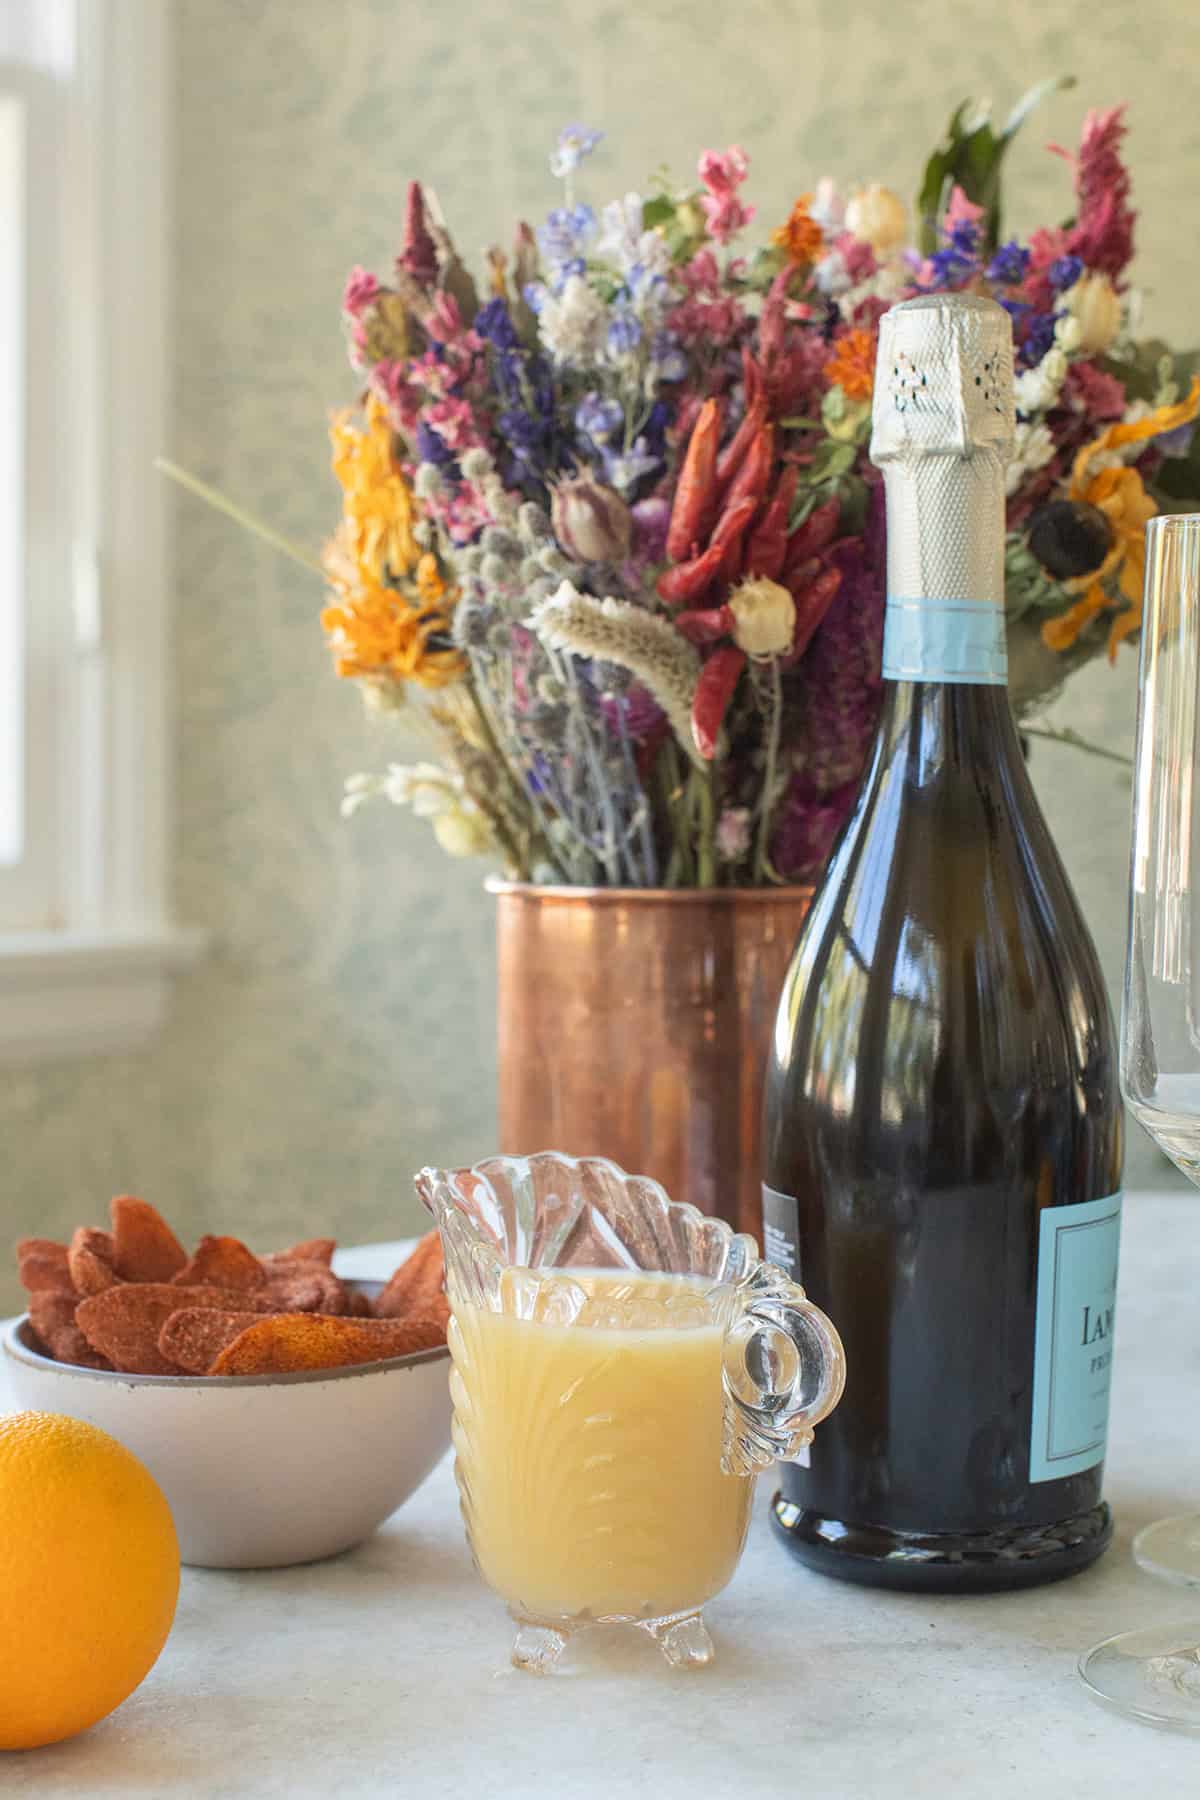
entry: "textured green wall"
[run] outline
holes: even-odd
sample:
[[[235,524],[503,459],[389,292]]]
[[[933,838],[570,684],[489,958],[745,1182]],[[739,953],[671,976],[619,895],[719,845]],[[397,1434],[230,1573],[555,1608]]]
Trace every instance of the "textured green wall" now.
[[[400,0],[175,0],[175,419],[168,451],[297,538],[316,543],[335,516],[322,424],[326,408],[352,396],[336,317],[343,273],[356,260],[385,270],[396,242],[404,178],[417,172],[435,185],[465,253],[554,201],[545,151],[560,122],[582,117],[611,134],[588,176],[597,198],[623,192],[664,161],[686,175],[700,147],[742,141],[754,159],[752,192],[767,223],[819,175],[885,179],[906,193],[955,101],[990,94],[1001,112],[1038,75],[1072,69],[1081,88],[1048,104],[1012,155],[1010,219],[1020,228],[1064,212],[1068,174],[1040,145],[1074,141],[1084,105],[1129,98],[1148,324],[1181,338],[1200,338],[1200,237],[1187,228],[1200,161],[1200,10],[1171,1],[970,1],[916,12],[887,0],[746,0],[727,6],[654,0],[419,6]],[[383,810],[342,825],[337,810],[342,773],[383,763],[396,747],[330,676],[316,621],[317,585],[190,499],[177,504],[178,916],[212,930],[216,953],[181,985],[171,1026],[149,1054],[0,1074],[0,1137],[7,1171],[0,1217],[9,1229],[59,1231],[101,1214],[113,1189],[143,1190],[187,1230],[240,1227],[261,1243],[334,1225],[348,1238],[397,1234],[417,1221],[407,1175],[423,1161],[482,1154],[493,1140],[490,917],[477,866],[445,862],[421,824]],[[1035,771],[1111,973],[1120,970],[1128,795],[1112,769],[1061,750],[1038,750]],[[1115,677],[1097,670],[1067,706],[1076,724],[1119,743],[1131,732],[1132,658]],[[1163,1175],[1139,1142],[1130,1177]],[[0,1311],[16,1290],[0,1276]]]

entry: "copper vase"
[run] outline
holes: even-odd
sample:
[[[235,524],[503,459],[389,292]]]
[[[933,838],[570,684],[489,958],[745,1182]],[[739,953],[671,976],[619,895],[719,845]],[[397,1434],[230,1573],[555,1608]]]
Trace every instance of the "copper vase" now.
[[[763,1074],[779,996],[793,946],[812,897],[812,888],[665,890],[564,888],[493,881],[497,907],[500,1149],[514,1155],[549,1149],[610,1157],[628,1171],[654,1176],[672,1197],[719,1216],[761,1241],[759,1142]]]

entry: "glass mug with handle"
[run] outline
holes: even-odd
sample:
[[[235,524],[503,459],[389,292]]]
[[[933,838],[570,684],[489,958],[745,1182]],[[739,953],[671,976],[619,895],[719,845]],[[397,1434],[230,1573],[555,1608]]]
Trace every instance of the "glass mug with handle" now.
[[[730,1581],[744,1545],[755,1475],[774,1460],[800,1456],[843,1392],[844,1364],[840,1339],[830,1320],[782,1272],[759,1260],[753,1239],[668,1197],[658,1184],[605,1161],[546,1152],[523,1158],[497,1156],[466,1170],[423,1170],[416,1187],[438,1223],[444,1248],[449,1304],[456,1471],[471,1550],[484,1580],[505,1600],[518,1630],[512,1654],[516,1666],[543,1672],[555,1664],[573,1633],[598,1624],[629,1623],[649,1633],[672,1665],[702,1665],[714,1655],[700,1609]]]

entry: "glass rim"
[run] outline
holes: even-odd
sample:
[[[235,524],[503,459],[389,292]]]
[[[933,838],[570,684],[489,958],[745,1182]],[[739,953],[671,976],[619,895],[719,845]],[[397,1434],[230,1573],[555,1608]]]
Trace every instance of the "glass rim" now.
[[[1200,510],[1188,513],[1158,514],[1147,521],[1146,531],[1155,537],[1196,531],[1200,531]]]

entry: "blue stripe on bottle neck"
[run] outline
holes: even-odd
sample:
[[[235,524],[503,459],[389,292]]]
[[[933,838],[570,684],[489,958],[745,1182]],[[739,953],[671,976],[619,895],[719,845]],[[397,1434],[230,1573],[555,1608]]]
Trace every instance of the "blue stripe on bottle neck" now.
[[[1007,685],[1007,657],[1004,606],[990,601],[925,597],[917,599],[889,596],[886,609],[882,672],[884,679],[986,685]]]

